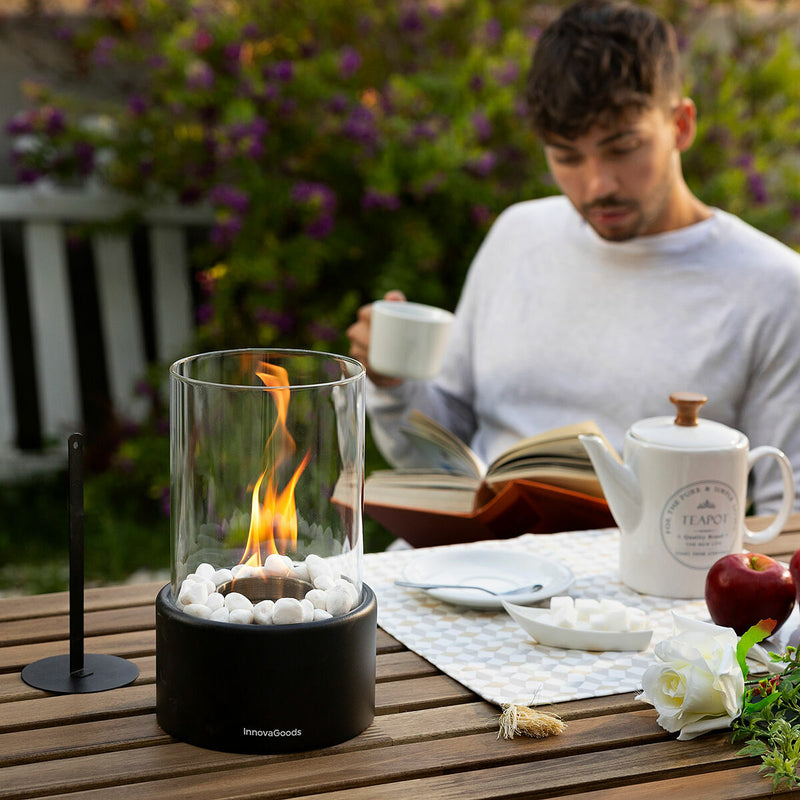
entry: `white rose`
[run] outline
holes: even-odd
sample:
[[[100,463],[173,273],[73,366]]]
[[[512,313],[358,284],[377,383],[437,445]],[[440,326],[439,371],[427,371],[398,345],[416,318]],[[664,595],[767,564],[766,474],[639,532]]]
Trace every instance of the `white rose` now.
[[[735,656],[738,638],[733,630],[673,614],[675,635],[657,644],[653,650],[659,662],[647,668],[642,679],[643,692],[639,698],[652,704],[658,712],[658,723],[669,732],[680,731],[678,740],[687,740],[709,731],[728,727],[741,712],[744,692],[744,676]]]

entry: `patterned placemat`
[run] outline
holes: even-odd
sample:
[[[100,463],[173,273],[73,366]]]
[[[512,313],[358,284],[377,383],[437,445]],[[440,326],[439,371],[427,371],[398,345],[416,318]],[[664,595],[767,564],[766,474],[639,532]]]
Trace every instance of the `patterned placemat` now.
[[[619,530],[611,529],[542,535],[528,534],[509,540],[489,541],[421,550],[399,550],[364,555],[364,580],[377,593],[379,625],[403,644],[489,702],[499,705],[505,703],[544,704],[641,690],[641,674],[653,660],[652,649],[655,643],[673,633],[672,611],[695,618],[709,620],[704,600],[686,601],[638,594],[620,583],[618,570]],[[461,550],[475,547],[525,552],[561,561],[572,569],[576,579],[567,593],[575,598],[611,597],[646,610],[654,633],[648,650],[640,652],[591,652],[548,647],[537,644],[503,611],[476,611],[440,601],[421,591],[394,586],[411,560],[434,550]]]

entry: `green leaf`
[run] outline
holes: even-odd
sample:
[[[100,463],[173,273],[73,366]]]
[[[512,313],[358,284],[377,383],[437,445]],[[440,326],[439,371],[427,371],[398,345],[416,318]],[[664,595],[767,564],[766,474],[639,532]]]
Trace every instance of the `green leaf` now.
[[[746,662],[746,656],[754,645],[762,641],[772,633],[777,623],[775,619],[762,620],[747,630],[740,638],[736,651],[736,657],[742,671],[744,678],[747,679],[749,672]]]
[[[756,739],[748,741],[745,746],[737,752],[737,755],[753,757],[760,757],[769,751],[767,745]]]

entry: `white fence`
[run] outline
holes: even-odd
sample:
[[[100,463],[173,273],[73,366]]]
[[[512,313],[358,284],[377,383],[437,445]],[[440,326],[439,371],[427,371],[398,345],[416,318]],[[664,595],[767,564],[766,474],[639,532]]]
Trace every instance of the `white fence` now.
[[[57,189],[41,187],[0,187],[0,450],[34,446],[85,428],[87,403],[86,386],[101,385],[109,406],[127,416],[137,417],[142,409],[133,387],[145,373],[148,360],[168,360],[180,354],[189,341],[193,324],[192,289],[186,229],[209,224],[208,210],[177,207],[153,207],[147,214],[137,243],[131,235],[105,232],[93,234],[82,265],[77,268],[70,260],[69,226],[118,220],[127,208],[123,198],[98,191]],[[76,274],[87,278],[94,297],[87,298],[86,281],[75,281]],[[87,327],[79,317],[86,314],[98,324]],[[151,296],[142,297],[143,285]]]

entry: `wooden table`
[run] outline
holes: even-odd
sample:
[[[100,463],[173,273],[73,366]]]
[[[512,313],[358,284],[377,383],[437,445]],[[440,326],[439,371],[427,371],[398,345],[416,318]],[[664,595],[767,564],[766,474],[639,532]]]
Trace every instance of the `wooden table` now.
[[[630,694],[558,704],[555,709],[568,723],[563,735],[543,740],[497,738],[498,711],[379,629],[375,721],[362,735],[329,749],[289,755],[252,756],[208,751],[174,740],[158,728],[155,712],[155,660],[154,599],[160,583],[86,590],[86,653],[112,653],[132,660],[141,673],[131,686],[95,694],[51,695],[27,686],[19,677],[22,667],[41,658],[68,652],[67,593],[0,599],[0,798],[56,798],[77,800],[112,796],[114,800],[187,797],[196,800],[231,798],[305,798],[311,800],[542,798],[572,797],[581,800],[716,800],[770,797],[771,783],[758,775],[756,760],[738,757],[727,733],[711,734],[689,742],[680,742],[657,726],[655,711]],[[800,545],[800,516],[795,515],[789,531],[761,550],[786,558]]]

